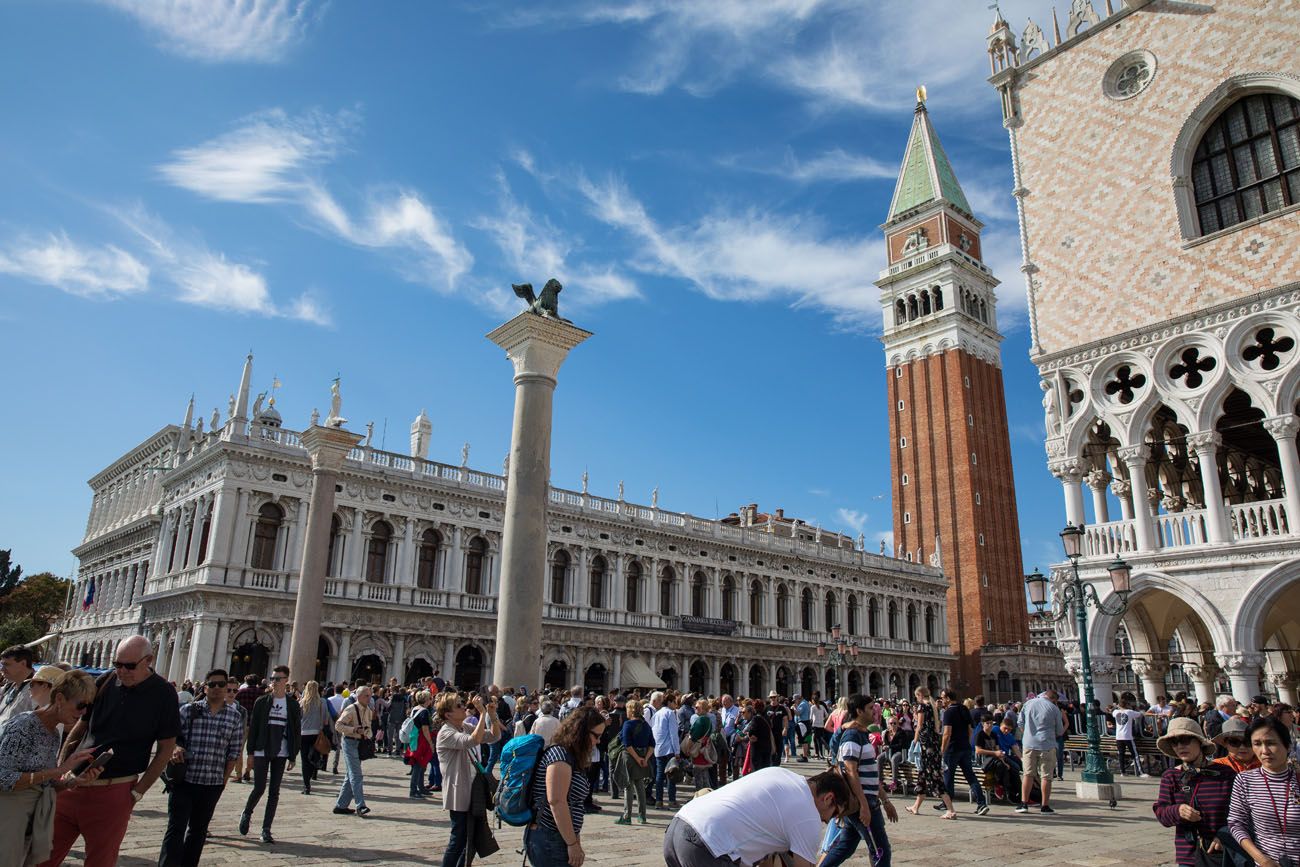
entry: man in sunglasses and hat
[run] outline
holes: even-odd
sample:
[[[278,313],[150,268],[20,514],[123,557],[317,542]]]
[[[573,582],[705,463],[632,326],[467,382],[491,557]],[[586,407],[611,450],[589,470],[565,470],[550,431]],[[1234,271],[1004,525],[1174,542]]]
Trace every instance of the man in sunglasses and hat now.
[[[71,730],[63,746],[60,762],[79,749],[93,747],[98,752],[111,748],[114,752],[95,781],[58,793],[51,856],[41,867],[60,865],[78,837],[85,837],[85,866],[90,867],[112,867],[117,863],[119,850],[134,807],[153,786],[172,757],[180,727],[178,698],[175,688],[150,668],[154,658],[151,643],[142,636],[133,636],[120,642],[113,657],[113,670],[99,678],[93,706]]]

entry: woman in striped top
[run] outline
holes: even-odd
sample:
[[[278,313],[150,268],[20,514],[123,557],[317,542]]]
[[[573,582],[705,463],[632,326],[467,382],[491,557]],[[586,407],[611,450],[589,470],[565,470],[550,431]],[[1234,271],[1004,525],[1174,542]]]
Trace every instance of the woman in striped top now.
[[[1230,768],[1210,762],[1207,753],[1214,746],[1194,720],[1184,718],[1172,721],[1166,734],[1158,738],[1157,745],[1162,753],[1179,760],[1180,764],[1166,770],[1162,776],[1157,800],[1153,805],[1153,813],[1163,826],[1176,828],[1175,851],[1177,865],[1195,865],[1197,848],[1218,852],[1222,845],[1215,837],[1228,821],[1229,798],[1232,791],[1235,772]]]
[[[1292,739],[1287,728],[1276,717],[1262,717],[1251,725],[1248,732],[1252,746],[1261,763],[1261,767],[1238,774],[1233,788],[1228,824],[1233,837],[1259,867],[1300,867],[1300,789],[1295,768],[1287,761]]]
[[[606,722],[601,713],[592,707],[581,706],[572,711],[561,723],[550,746],[541,755],[532,782],[533,802],[536,806],[536,817],[525,833],[527,856],[533,867],[581,867],[585,858],[580,837],[590,785],[586,772],[591,763],[591,753],[604,731]]]

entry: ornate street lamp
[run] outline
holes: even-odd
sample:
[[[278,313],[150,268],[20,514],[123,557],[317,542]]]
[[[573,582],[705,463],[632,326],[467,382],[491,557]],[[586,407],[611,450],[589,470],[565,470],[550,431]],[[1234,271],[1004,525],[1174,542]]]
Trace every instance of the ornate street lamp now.
[[[817,647],[817,656],[826,660],[833,673],[837,689],[839,685],[838,668],[850,664],[850,660],[857,657],[859,649],[855,640],[851,639],[845,641],[840,624],[834,624],[831,629],[831,637],[834,644],[833,648],[829,647],[825,641],[819,641]],[[831,695],[832,699],[839,697]]]
[[[1084,782],[1113,785],[1113,778],[1100,753],[1100,729],[1093,710],[1094,697],[1091,662],[1087,634],[1087,608],[1089,604],[1108,616],[1120,616],[1126,611],[1131,585],[1131,568],[1118,555],[1107,567],[1118,604],[1110,606],[1103,604],[1092,584],[1084,582],[1079,575],[1078,562],[1082,554],[1083,527],[1067,525],[1060,534],[1065,552],[1071,564],[1072,578],[1062,584],[1057,600],[1060,609],[1048,614],[1048,579],[1036,568],[1025,580],[1030,600],[1041,617],[1048,622],[1061,622],[1073,609],[1078,634],[1084,690],[1084,706],[1088,747],[1082,778]]]

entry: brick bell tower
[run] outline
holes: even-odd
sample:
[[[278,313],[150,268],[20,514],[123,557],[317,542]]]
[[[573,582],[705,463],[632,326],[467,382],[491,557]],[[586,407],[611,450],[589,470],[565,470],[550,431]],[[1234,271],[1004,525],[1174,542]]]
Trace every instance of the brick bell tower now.
[[[988,645],[1027,644],[1029,639],[1013,475],[996,318],[995,277],[981,259],[981,224],[974,216],[931,122],[923,88],[918,89],[914,120],[884,230],[889,264],[875,284],[881,289],[889,407],[896,557],[940,566],[950,581],[947,604],[949,642],[955,654],[951,680],[963,697],[982,693],[981,649]]]

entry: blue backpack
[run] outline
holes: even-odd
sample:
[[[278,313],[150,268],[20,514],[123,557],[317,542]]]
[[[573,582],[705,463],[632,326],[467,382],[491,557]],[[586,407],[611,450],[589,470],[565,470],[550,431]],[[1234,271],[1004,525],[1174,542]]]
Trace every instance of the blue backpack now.
[[[496,797],[496,814],[501,821],[512,826],[525,826],[533,821],[535,814],[532,792],[534,778],[545,743],[543,736],[532,734],[525,734],[509,740],[502,750],[500,762],[501,778]]]

